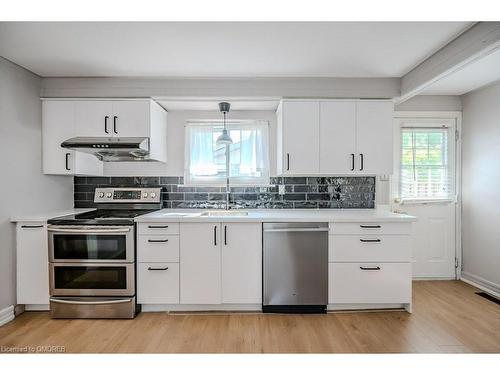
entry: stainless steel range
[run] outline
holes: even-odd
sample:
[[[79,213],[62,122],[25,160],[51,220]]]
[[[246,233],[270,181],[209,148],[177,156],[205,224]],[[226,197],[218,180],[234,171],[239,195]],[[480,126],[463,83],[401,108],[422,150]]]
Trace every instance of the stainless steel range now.
[[[136,301],[136,263],[136,242],[134,217],[150,212],[161,209],[161,188],[96,188],[94,199],[98,209],[85,213],[54,218],[48,221],[49,266],[50,282],[50,307],[52,318],[133,318],[139,310]]]

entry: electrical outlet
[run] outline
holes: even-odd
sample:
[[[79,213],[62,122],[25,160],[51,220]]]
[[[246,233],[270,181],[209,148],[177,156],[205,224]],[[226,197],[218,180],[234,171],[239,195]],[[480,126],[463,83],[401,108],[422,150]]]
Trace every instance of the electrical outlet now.
[[[278,191],[280,195],[284,195],[285,193],[285,185],[278,185]]]

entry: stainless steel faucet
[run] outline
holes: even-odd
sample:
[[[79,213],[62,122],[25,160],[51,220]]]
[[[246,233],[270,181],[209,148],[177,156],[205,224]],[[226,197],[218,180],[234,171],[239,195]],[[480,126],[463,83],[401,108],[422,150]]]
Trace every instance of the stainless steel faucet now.
[[[229,203],[230,199],[230,181],[229,177],[230,163],[230,159],[229,155],[230,149],[230,145],[226,145],[226,203],[225,208],[226,210],[230,210],[231,208]]]

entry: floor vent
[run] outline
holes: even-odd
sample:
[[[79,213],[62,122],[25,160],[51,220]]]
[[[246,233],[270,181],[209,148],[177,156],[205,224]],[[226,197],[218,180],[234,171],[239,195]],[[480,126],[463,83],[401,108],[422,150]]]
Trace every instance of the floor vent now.
[[[476,294],[493,302],[500,305],[500,300],[497,298],[491,295],[484,292],[476,292]]]

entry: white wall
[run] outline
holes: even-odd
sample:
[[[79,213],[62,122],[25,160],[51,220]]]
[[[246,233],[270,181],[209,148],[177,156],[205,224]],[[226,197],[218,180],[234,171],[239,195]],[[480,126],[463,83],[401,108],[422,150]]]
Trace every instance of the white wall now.
[[[0,310],[15,303],[15,226],[8,221],[11,216],[32,212],[48,211],[73,207],[73,190],[71,177],[64,177],[44,176],[41,172],[41,104],[39,99],[40,85],[40,78],[0,57],[0,174],[2,181],[0,187]]]
[[[461,111],[462,107],[461,96],[441,95],[420,95],[412,98],[406,101],[395,106],[395,111]]]
[[[187,120],[202,119],[221,119],[221,114],[217,111],[194,111],[174,111],[168,112],[167,145],[167,163],[147,162],[138,162],[104,163],[104,173],[108,176],[184,176],[184,147],[185,143],[184,126]],[[269,122],[269,143],[270,173],[272,177],[276,172],[276,115],[274,111],[231,111],[228,115],[227,119],[246,119],[265,120]]]
[[[500,293],[500,170],[500,83],[493,85],[468,94],[463,97],[463,138],[462,171],[463,206],[462,211],[463,261],[463,276],[485,284]]]

